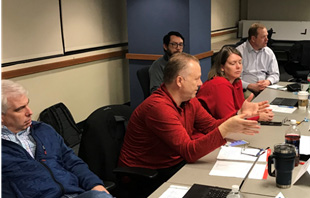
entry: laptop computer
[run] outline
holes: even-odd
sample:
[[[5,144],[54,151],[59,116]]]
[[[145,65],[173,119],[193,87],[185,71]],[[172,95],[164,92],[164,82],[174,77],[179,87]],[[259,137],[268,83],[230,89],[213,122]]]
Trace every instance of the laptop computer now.
[[[229,193],[231,190],[232,189],[218,187],[212,186],[203,185],[197,184],[193,184],[191,188],[189,190],[184,196],[183,198],[226,198],[226,197]]]
[[[183,197],[184,198],[226,198],[226,197],[229,193],[231,190],[232,189],[206,185],[197,184],[193,184],[189,190]],[[239,189],[240,191],[244,183],[247,179],[250,173],[254,167],[258,160],[261,155],[265,153],[265,152],[268,148],[264,149],[266,150],[262,150],[262,152],[257,155],[256,159],[253,163],[251,167],[242,181],[239,187]]]
[[[298,99],[286,98],[277,97],[269,104],[273,105],[277,105],[290,106],[296,106],[297,108],[298,104]]]

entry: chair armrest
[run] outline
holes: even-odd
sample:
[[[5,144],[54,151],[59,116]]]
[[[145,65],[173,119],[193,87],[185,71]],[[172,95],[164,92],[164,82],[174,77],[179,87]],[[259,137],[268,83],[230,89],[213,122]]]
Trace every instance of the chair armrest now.
[[[114,182],[110,181],[103,181],[104,185],[105,188],[109,191],[115,188],[116,186],[116,184]]]
[[[128,175],[144,177],[151,179],[155,178],[157,176],[158,172],[156,170],[144,168],[132,167],[118,167],[113,170],[114,173],[124,175]]]

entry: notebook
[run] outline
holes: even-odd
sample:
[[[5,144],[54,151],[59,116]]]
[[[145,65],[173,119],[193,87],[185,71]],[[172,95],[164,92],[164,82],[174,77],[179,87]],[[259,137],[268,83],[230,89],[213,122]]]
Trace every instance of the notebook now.
[[[298,104],[298,99],[284,98],[277,97],[269,104],[273,105],[277,105],[290,106],[296,106],[297,108]]]

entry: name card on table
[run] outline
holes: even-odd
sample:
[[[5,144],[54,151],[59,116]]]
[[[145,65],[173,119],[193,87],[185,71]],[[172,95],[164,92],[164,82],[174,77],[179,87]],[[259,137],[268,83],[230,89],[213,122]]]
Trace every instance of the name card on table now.
[[[293,183],[293,185],[303,185],[310,186],[310,159],[308,159],[306,163],[303,165],[299,165],[302,166],[298,174]]]

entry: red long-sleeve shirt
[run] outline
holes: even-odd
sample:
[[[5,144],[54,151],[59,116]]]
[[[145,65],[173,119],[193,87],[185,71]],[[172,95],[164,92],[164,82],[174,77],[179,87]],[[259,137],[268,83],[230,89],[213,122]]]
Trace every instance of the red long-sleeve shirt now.
[[[206,81],[200,88],[197,94],[197,98],[201,103],[204,108],[208,110],[208,111],[214,118],[219,119],[226,117],[228,114],[235,113],[241,108],[244,101],[244,96],[243,91],[242,84],[241,80],[235,83],[231,84],[226,78],[222,77],[216,77],[211,80]]]
[[[177,106],[164,85],[163,85],[149,97],[140,105],[136,108],[131,117],[127,129],[122,149],[120,155],[119,164],[132,167],[140,167],[154,169],[158,169],[171,167],[179,163],[184,160],[188,162],[194,162],[205,155],[222,145],[226,143],[219,131],[218,126],[228,118],[216,120],[204,109],[195,97],[189,101],[182,103],[181,107]],[[192,135],[194,131],[204,133],[198,138],[193,140]]]

